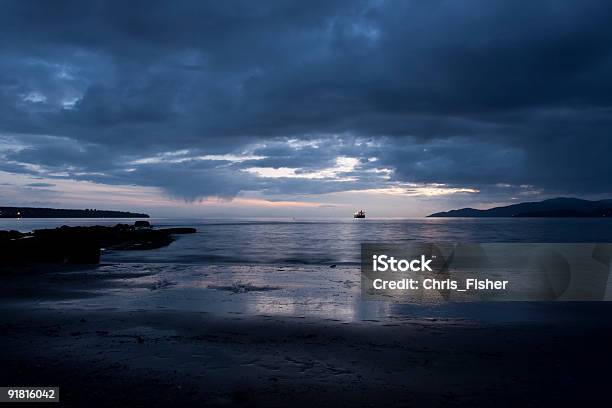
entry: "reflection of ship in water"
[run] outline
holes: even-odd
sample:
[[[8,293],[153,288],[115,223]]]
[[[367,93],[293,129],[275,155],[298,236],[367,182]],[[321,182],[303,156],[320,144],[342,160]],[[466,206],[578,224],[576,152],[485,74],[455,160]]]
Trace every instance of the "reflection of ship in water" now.
[[[365,212],[363,210],[359,210],[359,211],[354,213],[354,218],[365,218]]]

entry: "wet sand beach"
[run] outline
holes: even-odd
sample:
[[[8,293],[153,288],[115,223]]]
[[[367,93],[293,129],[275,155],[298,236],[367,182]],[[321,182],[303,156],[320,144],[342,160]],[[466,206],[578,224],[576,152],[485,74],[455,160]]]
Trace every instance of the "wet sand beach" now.
[[[6,278],[0,305],[1,384],[59,386],[62,406],[341,406],[558,406],[573,402],[592,402],[605,397],[611,353],[612,323],[605,317],[612,309],[605,303],[421,305],[410,306],[361,301],[355,284],[359,272],[352,268],[338,268],[331,275],[328,268],[285,268],[293,283],[283,280],[281,270],[272,281],[270,270],[260,267],[229,268],[177,265],[173,274],[153,264],[107,264],[93,269]]]

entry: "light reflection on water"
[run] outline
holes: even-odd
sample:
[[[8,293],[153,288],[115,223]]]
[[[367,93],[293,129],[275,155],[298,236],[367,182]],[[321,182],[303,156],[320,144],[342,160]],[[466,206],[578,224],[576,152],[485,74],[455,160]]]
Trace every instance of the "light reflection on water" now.
[[[441,302],[404,304],[380,301],[365,301],[361,299],[359,285],[345,282],[359,282],[359,270],[351,266],[342,266],[332,270],[314,266],[296,266],[279,273],[276,267],[260,265],[256,266],[140,264],[117,264],[102,266],[93,270],[57,274],[51,279],[63,290],[86,290],[96,296],[42,299],[34,305],[58,308],[137,310],[174,310],[205,313],[236,318],[255,316],[328,319],[344,322],[379,321],[419,318],[507,322],[572,318],[578,312],[581,318],[612,311],[612,302],[584,304],[569,302],[536,303],[530,302],[499,302],[461,303]],[[251,289],[234,291],[229,289],[238,285],[248,285]],[[87,279],[87,274],[94,274],[96,279]],[[170,284],[158,286],[159,281]],[[148,270],[151,275],[141,275]]]
[[[280,270],[272,266],[208,265],[175,265],[171,267],[167,264],[118,264],[102,266],[92,270],[57,274],[57,280],[66,290],[71,283],[78,289],[84,281],[91,282],[86,276],[92,274],[115,283],[93,289],[99,296],[81,299],[61,300],[61,307],[141,309],[172,309],[207,312],[217,314],[316,317],[352,321],[372,316],[372,311],[368,310],[358,313],[360,300],[359,287],[359,270],[353,267],[338,267],[331,274],[328,268],[309,266],[297,266]],[[57,301],[43,301],[46,306],[53,306]],[[128,277],[130,273],[134,274],[133,278]]]

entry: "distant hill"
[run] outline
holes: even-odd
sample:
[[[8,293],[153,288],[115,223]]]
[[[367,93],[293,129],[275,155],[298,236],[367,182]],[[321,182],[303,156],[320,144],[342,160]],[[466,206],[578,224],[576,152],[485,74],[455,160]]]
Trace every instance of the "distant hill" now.
[[[537,217],[612,217],[612,199],[592,201],[574,198],[555,198],[537,202],[529,202],[482,210],[471,208],[466,208],[435,213],[427,217]]]
[[[0,218],[149,218],[149,214],[136,213],[120,211],[112,211],[92,209],[78,210],[80,209],[61,209],[45,208],[23,207],[0,207]]]

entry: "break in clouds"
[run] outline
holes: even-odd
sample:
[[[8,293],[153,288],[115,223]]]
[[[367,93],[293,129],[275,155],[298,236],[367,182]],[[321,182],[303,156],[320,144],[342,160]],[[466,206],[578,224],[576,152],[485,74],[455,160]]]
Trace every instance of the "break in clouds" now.
[[[506,200],[519,195],[606,196],[612,189],[612,74],[612,7],[608,1],[420,1],[352,1],[190,2],[147,1],[143,2],[4,2],[0,20],[0,172],[44,179],[26,187],[33,189],[54,185],[53,179],[85,180],[108,185],[131,185],[160,188],[170,197],[191,200],[212,197],[228,199],[249,190],[269,197],[380,189],[409,194],[478,194],[478,200]]]

